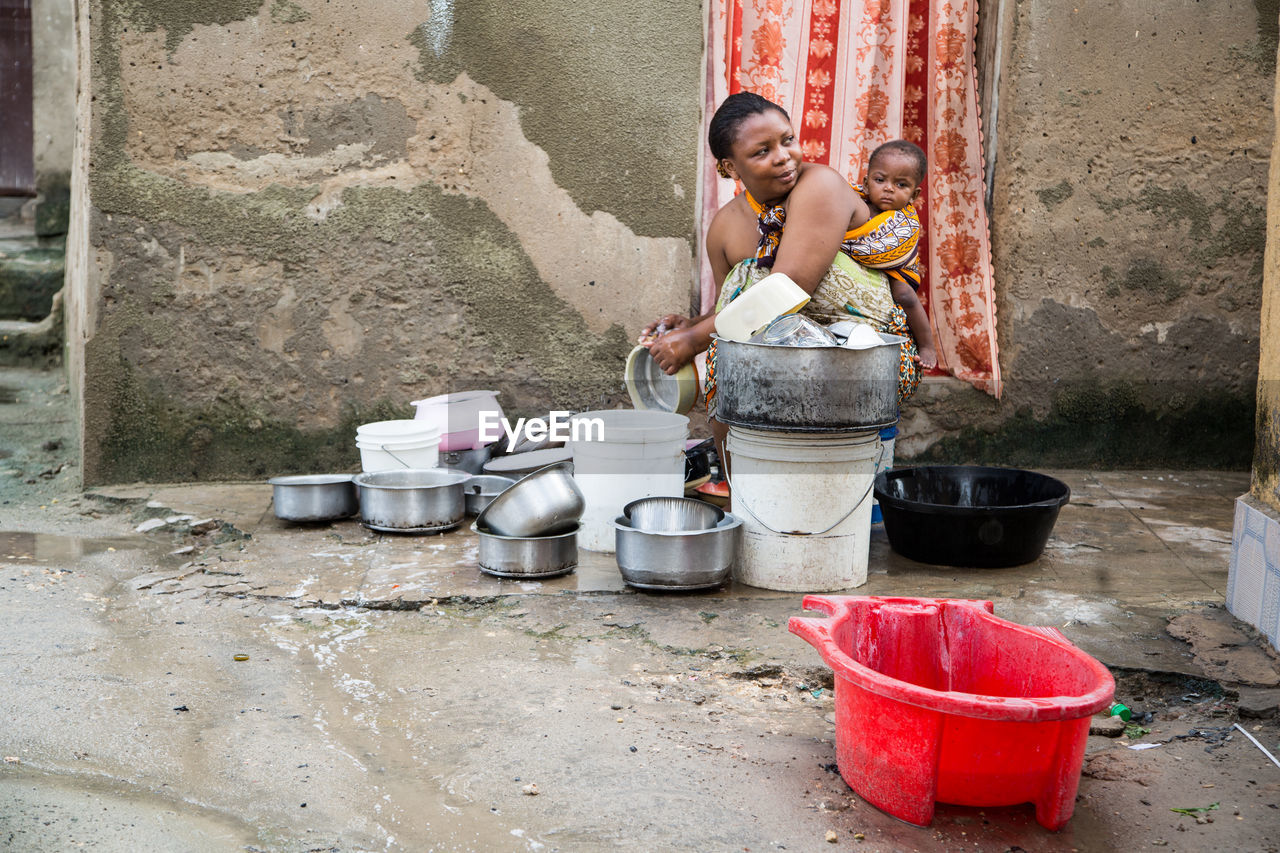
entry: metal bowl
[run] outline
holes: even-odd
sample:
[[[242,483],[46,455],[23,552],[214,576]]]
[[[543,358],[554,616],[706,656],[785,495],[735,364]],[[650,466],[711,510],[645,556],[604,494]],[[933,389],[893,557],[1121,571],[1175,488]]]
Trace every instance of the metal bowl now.
[[[478,521],[470,527],[479,536],[478,564],[481,571],[497,577],[530,579],[552,577],[565,574],[573,570],[578,563],[577,534],[579,525],[575,522],[572,529],[555,535],[534,537],[509,537],[497,535],[479,526]]]
[[[642,589],[679,591],[705,589],[720,586],[730,578],[738,550],[741,521],[731,514],[726,514],[717,526],[709,530],[674,532],[657,532],[634,529],[624,515],[615,520],[616,559],[623,579],[628,585]]]
[[[674,532],[708,530],[716,527],[725,518],[725,512],[721,508],[697,499],[678,497],[659,496],[637,499],[625,505],[622,515],[628,519],[632,528],[649,532]]]
[[[499,536],[514,537],[540,537],[565,532],[576,527],[585,510],[585,499],[572,474],[572,463],[566,461],[547,466],[531,473],[495,497],[481,512],[475,521],[480,529]]]
[[[515,484],[516,480],[510,478],[491,475],[472,476],[465,486],[465,501],[466,513],[470,515],[479,515],[488,504],[499,494]]]
[[[384,532],[411,533],[436,533],[458,526],[465,516],[464,485],[471,477],[464,472],[441,469],[402,469],[359,474],[352,479],[358,488],[362,523],[371,529]]]
[[[272,477],[268,482],[273,488],[273,509],[277,518],[293,522],[309,522],[328,521],[346,518],[356,513],[359,507],[357,491],[350,474],[325,474]]]

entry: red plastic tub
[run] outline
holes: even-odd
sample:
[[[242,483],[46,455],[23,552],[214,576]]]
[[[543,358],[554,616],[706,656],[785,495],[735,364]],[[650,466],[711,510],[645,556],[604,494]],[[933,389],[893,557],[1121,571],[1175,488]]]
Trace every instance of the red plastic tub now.
[[[1114,679],[1102,664],[1067,641],[1057,629],[1024,626],[995,617],[991,601],[811,595],[803,598],[803,608],[828,613],[830,618],[792,617],[788,629],[814,646],[834,672],[837,763],[842,777],[859,796],[895,817],[923,827],[932,821],[935,801],[982,808],[1033,802],[1038,823],[1051,830],[1060,829],[1072,815],[1091,716],[1109,705],[1114,693]]]

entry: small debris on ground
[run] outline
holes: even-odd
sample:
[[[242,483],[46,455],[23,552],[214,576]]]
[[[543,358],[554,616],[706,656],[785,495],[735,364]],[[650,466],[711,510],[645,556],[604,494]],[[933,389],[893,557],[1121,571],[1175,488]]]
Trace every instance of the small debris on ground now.
[[[535,783],[531,783],[523,786],[522,791],[525,795],[532,796],[536,796],[540,793],[538,787]]]
[[[1116,738],[1125,733],[1126,723],[1118,717],[1097,715],[1091,719],[1089,735]]]

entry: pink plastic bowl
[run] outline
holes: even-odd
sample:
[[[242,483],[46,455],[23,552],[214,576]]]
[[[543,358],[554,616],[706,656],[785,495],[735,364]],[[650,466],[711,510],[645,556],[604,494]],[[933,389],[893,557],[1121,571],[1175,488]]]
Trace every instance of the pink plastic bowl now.
[[[995,617],[991,601],[843,596],[805,596],[802,607],[830,614],[830,619],[792,617],[788,629],[814,646],[834,671],[837,763],[842,777],[859,796],[897,818],[923,827],[931,822],[936,802],[983,807],[1033,802],[1038,823],[1053,831],[1061,828],[1072,815],[1091,716],[1109,705],[1114,693],[1114,680],[1107,669],[1052,628],[1024,626]]]

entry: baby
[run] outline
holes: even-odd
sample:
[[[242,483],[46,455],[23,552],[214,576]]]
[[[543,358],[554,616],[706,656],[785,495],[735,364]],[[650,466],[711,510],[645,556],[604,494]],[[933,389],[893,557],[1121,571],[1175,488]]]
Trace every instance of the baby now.
[[[846,245],[853,249],[853,257],[866,266],[884,271],[889,277],[894,300],[905,312],[909,328],[916,341],[921,368],[930,369],[937,365],[937,352],[930,324],[916,291],[921,281],[917,257],[920,222],[913,205],[919,196],[927,165],[926,153],[910,141],[899,139],[884,143],[873,151],[869,160],[866,183],[857,187],[871,209],[872,217]]]

